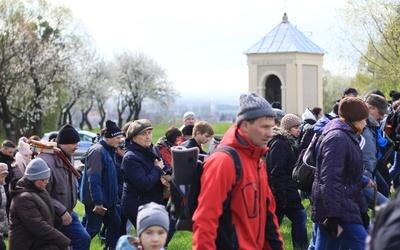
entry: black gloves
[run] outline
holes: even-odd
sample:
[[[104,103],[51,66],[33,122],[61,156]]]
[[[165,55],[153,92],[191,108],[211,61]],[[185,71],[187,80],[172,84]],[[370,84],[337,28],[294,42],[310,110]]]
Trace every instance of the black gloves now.
[[[338,236],[338,230],[339,222],[339,218],[333,217],[329,218],[327,218],[323,223],[324,230],[325,229],[328,233],[328,234],[335,238],[339,237]]]
[[[362,220],[364,228],[367,229],[368,229],[370,221],[370,220],[369,216],[367,212],[362,212],[361,215]]]

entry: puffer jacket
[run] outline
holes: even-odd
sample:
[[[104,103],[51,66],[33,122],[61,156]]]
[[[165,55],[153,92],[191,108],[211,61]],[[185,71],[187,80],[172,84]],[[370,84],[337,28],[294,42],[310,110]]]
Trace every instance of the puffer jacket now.
[[[294,208],[303,208],[296,184],[295,183],[292,178],[292,174],[297,157],[294,138],[286,131],[280,128],[274,128],[274,137],[269,141],[268,146],[270,150],[267,154],[267,164],[268,180],[276,201],[277,209],[285,207]]]
[[[122,164],[122,170],[124,174],[124,180],[121,204],[123,211],[128,217],[137,217],[138,207],[152,201],[163,205],[163,185],[160,179],[164,173],[162,169],[154,165],[155,158],[160,160],[161,156],[157,148],[152,146],[148,149],[144,148],[131,140],[126,140],[125,149],[125,153]],[[157,154],[153,153],[156,148],[157,150]]]
[[[50,196],[47,191],[36,188],[32,181],[22,177],[16,184],[15,188],[11,190],[12,201],[10,211],[9,249],[67,249],[71,240],[58,230],[54,228],[54,208]],[[42,201],[32,195],[33,191],[35,193],[43,200],[47,207],[46,208]]]
[[[8,220],[6,210],[7,200],[5,190],[3,186],[3,185],[0,184],[1,201],[0,206],[0,235],[4,235],[3,234],[8,232]]]
[[[315,222],[323,222],[326,218],[333,217],[339,218],[342,223],[351,223],[362,224],[361,213],[367,211],[367,206],[365,198],[362,192],[362,176],[363,172],[362,153],[359,145],[359,141],[358,137],[354,131],[346,122],[341,119],[335,119],[327,124],[323,132],[324,137],[318,149],[317,163],[312,192],[312,220]]]

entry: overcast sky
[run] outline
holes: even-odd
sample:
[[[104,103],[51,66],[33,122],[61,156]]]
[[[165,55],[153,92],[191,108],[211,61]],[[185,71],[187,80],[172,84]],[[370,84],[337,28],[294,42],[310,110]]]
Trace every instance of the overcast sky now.
[[[166,70],[170,80],[174,82],[174,86],[183,95],[195,92],[206,94],[213,90],[219,91],[226,88],[235,93],[247,92],[248,77],[247,66],[247,59],[243,52],[257,42],[281,22],[283,14],[287,12],[289,21],[319,46],[328,52],[324,57],[324,68],[333,71],[338,71],[342,64],[338,59],[340,54],[335,26],[336,20],[336,9],[344,5],[345,0],[228,0],[205,0],[198,2],[187,0],[51,0],[51,2],[64,5],[72,9],[74,16],[82,21],[95,41],[99,54],[111,59],[114,53],[126,50],[142,52],[156,60]]]

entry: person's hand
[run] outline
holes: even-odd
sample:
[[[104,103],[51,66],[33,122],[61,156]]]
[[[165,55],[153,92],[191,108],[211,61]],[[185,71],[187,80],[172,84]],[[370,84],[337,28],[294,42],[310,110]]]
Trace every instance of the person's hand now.
[[[323,222],[323,226],[326,232],[333,237],[336,238],[338,237],[338,230],[339,222],[339,218],[333,217],[329,218],[328,218]]]
[[[160,179],[163,185],[169,188],[170,187],[170,183],[162,177]]]
[[[107,213],[107,209],[102,206],[104,205],[95,205],[95,208],[94,206],[93,212],[102,216],[103,216]]]
[[[361,212],[361,216],[363,223],[363,225],[365,229],[368,229],[370,221],[370,220],[369,216],[367,212],[363,212],[362,214]]]
[[[366,188],[373,188],[375,186],[373,180],[370,179],[368,184],[367,184]]]
[[[72,222],[72,218],[68,211],[66,211],[61,217],[62,221],[62,225],[65,226],[70,225]]]
[[[163,170],[164,166],[163,162],[164,161],[155,159],[154,164],[154,165],[159,167],[159,168]]]

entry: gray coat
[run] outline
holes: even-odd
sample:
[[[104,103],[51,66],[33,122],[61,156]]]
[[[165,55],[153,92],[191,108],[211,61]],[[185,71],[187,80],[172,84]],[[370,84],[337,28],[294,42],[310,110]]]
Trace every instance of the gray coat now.
[[[42,159],[46,162],[48,166],[51,170],[51,175],[48,183],[46,187],[47,192],[49,193],[52,199],[54,205],[56,217],[58,217],[61,217],[67,210],[70,214],[76,204],[77,200],[77,179],[67,168],[59,157],[55,155],[46,153],[41,153],[37,156]],[[72,161],[72,157],[65,156]],[[56,222],[58,221],[56,218]]]

